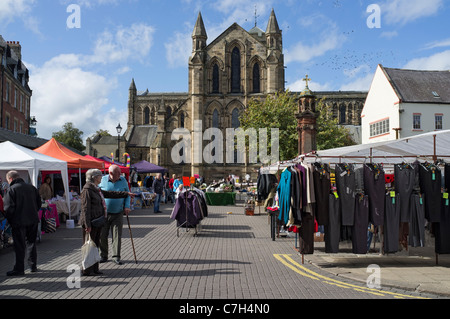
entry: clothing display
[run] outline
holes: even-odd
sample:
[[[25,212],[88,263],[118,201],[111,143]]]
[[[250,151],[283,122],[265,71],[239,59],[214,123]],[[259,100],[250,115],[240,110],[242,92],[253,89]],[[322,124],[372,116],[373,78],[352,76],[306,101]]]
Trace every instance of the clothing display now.
[[[447,191],[442,192],[441,182],[450,183],[450,176],[442,177],[440,168],[433,164],[416,162],[409,164],[404,162],[387,167],[390,171],[386,174],[383,165],[374,163],[349,164],[345,163],[327,164],[317,161],[311,164],[300,162],[285,167],[281,173],[274,202],[278,213],[278,224],[285,229],[296,229],[295,234],[299,241],[297,248],[301,254],[314,254],[315,233],[319,231],[324,234],[325,253],[338,253],[341,241],[350,241],[354,254],[367,254],[371,240],[383,243],[381,248],[384,253],[396,253],[403,247],[425,247],[426,223],[433,223],[433,235],[435,236],[437,253],[450,253],[450,201]],[[450,164],[444,167],[450,175]],[[372,239],[373,226],[375,226],[375,239]]]
[[[364,182],[365,192],[369,197],[369,220],[374,226],[378,226],[383,225],[384,220],[385,198],[385,174],[383,169],[381,165],[377,164],[364,164]]]
[[[369,197],[366,195],[359,195],[355,200],[355,207],[354,224],[352,228],[352,252],[356,254],[366,254],[367,252],[368,225],[369,223]]]
[[[328,164],[314,163],[313,166],[313,171],[314,185],[316,201],[316,219],[319,225],[328,225],[329,216],[329,196],[331,187],[330,178],[330,170]]]
[[[401,209],[400,209],[403,202],[401,200],[401,195],[397,193],[391,194],[391,192],[386,193],[385,204],[384,232],[384,253],[396,253],[399,249],[400,213]]]
[[[336,184],[337,191],[340,199],[341,214],[341,226],[352,226],[354,222],[355,206],[356,182],[354,168],[353,164],[336,164],[335,172]]]
[[[441,213],[440,222],[433,224],[435,236],[435,252],[438,254],[450,254],[450,204],[448,198],[442,198],[441,203]]]
[[[425,247],[425,204],[427,199],[424,195],[418,194],[413,194],[411,197],[411,219],[409,225],[409,245],[413,247]]]
[[[411,196],[415,186],[417,170],[412,165],[405,163],[394,165],[394,179],[395,189],[396,193],[400,194],[400,222],[409,222],[411,214]]]
[[[341,226],[340,221],[341,221],[340,214],[340,202],[338,198],[333,194],[329,194],[329,219],[328,224],[324,226],[325,231],[324,235],[325,243],[325,253],[339,253],[340,230]]]
[[[426,162],[419,165],[419,173],[420,187],[421,191],[426,195],[427,201],[425,207],[425,218],[430,222],[440,222],[440,216],[442,177],[440,168],[438,166]]]
[[[198,195],[195,191],[189,190],[185,190],[179,194],[175,205],[172,211],[170,218],[176,220],[178,227],[187,228],[194,228],[205,218],[202,207],[202,196]]]

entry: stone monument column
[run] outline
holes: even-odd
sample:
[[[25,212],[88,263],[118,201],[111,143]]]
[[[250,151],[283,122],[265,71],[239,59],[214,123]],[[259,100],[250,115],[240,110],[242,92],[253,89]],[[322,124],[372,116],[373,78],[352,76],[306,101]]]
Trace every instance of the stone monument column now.
[[[316,135],[317,137],[317,120],[318,114],[316,111],[316,98],[309,88],[308,83],[311,79],[307,76],[303,79],[306,83],[306,87],[300,94],[298,106],[298,111],[296,114],[296,116],[298,123],[297,129],[298,133],[298,149],[299,155],[306,154],[317,150]]]

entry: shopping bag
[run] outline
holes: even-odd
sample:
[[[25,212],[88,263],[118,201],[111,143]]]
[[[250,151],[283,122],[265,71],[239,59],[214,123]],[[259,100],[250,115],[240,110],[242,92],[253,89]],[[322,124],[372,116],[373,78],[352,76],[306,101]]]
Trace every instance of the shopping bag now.
[[[54,218],[47,218],[45,222],[45,232],[48,233],[52,233],[56,232],[56,219]]]
[[[99,262],[101,258],[97,247],[93,240],[91,238],[90,234],[89,234],[85,243],[82,247],[81,249],[82,259],[82,264],[83,270],[85,270],[90,267],[94,265],[95,263]]]

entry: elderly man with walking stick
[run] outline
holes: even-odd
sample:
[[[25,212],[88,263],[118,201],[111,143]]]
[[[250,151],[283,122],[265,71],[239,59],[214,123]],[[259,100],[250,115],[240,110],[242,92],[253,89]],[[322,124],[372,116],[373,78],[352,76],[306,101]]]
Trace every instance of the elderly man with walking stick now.
[[[125,214],[127,218],[130,211],[130,195],[126,198],[112,199],[105,199],[107,211],[107,223],[102,229],[100,241],[100,249],[101,263],[108,261],[108,240],[110,229],[112,232],[112,261],[118,265],[122,265],[121,256],[121,241],[123,226],[123,217]],[[130,192],[129,190],[128,183],[125,178],[121,176],[121,172],[120,167],[116,165],[112,165],[109,169],[109,175],[103,177],[99,186],[102,190],[111,191],[123,191]]]

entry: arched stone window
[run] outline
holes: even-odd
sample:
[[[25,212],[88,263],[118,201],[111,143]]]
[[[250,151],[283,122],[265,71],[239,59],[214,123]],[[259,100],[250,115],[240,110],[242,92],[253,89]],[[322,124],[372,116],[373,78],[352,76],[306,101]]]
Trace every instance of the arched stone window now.
[[[219,128],[220,121],[219,116],[219,112],[216,108],[213,113],[212,120],[212,127],[215,128]]]
[[[260,68],[259,63],[255,63],[253,67],[253,93],[260,93]]]
[[[241,84],[240,86],[241,78],[241,68],[240,53],[239,48],[235,47],[232,52],[231,57],[231,93],[240,93],[241,91]]]
[[[149,107],[146,107],[144,113],[144,125],[150,124],[150,111]]]
[[[180,128],[184,128],[185,126],[185,115],[186,114],[182,113],[180,115]]]
[[[346,106],[345,104],[341,104],[339,107],[339,124],[345,124],[346,122]]]
[[[240,126],[239,116],[239,112],[238,108],[236,108],[232,111],[232,115],[231,122],[232,128],[239,128]]]
[[[219,67],[216,62],[213,66],[212,83],[212,93],[218,93],[220,92],[219,87]]]

